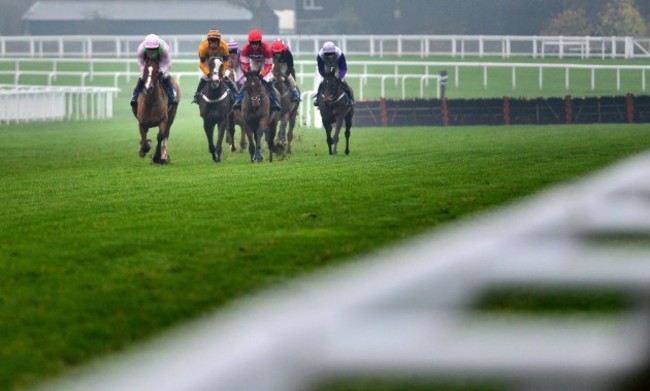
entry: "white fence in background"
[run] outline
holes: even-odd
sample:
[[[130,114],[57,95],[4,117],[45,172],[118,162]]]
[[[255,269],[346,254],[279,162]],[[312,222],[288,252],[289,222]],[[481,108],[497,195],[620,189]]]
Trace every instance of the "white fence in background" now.
[[[332,40],[344,50],[348,55],[380,57],[387,56],[420,56],[443,55],[463,58],[475,56],[479,57],[496,56],[507,58],[518,56],[539,57],[618,58],[650,58],[650,38],[636,37],[547,36],[482,36],[460,35],[338,35],[334,36],[314,35],[267,35],[264,39],[271,41],[276,38],[281,38],[288,43],[295,55],[314,55],[325,41]],[[23,57],[132,57],[144,36],[0,36],[0,57],[18,56]],[[195,56],[197,47],[204,35],[178,35],[162,37],[170,43],[175,56]],[[246,36],[224,34],[224,39],[235,38],[241,43],[246,41]]]
[[[0,91],[0,123],[67,120],[91,120],[112,118],[113,112],[113,98],[120,90],[115,88],[89,87],[53,87],[31,86],[4,86]]]
[[[564,84],[566,91],[571,91],[572,80],[578,72],[588,72],[591,91],[597,88],[597,74],[604,73],[614,74],[612,88],[622,91],[622,74],[631,72],[638,75],[638,90],[645,92],[647,88],[647,75],[650,70],[650,65],[604,65],[582,64],[526,63],[426,61],[351,61],[347,64],[351,70],[348,74],[347,79],[353,89],[358,100],[368,99],[367,90],[371,88],[380,91],[380,96],[405,99],[414,98],[440,98],[439,79],[439,70],[446,69],[449,73],[449,88],[458,88],[464,83],[463,76],[467,74],[466,70],[482,70],[482,88],[486,89],[493,84],[496,77],[502,84],[502,75],[497,75],[497,70],[509,70],[512,92],[516,91],[523,70],[535,70],[539,90],[543,91],[548,80],[550,71],[555,70],[563,71]],[[24,84],[25,80],[36,77],[41,79],[45,85],[53,86],[57,79],[63,77],[76,79],[82,87],[94,82],[101,78],[109,78],[115,90],[125,81],[129,82],[139,75],[137,64],[134,59],[80,58],[0,58],[0,79],[17,85]],[[303,97],[299,118],[301,124],[320,127],[320,120],[318,114],[311,105],[311,99],[304,99],[313,95],[320,79],[315,70],[314,60],[297,60],[295,64],[297,73],[297,80],[303,92],[312,91],[309,95]],[[189,78],[194,82],[201,76],[196,66],[196,59],[174,59],[172,74],[180,81]],[[64,71],[71,67],[82,68],[78,71]],[[194,69],[190,71],[177,71],[180,69]],[[556,79],[559,73],[555,72],[552,77]],[[530,71],[525,76],[530,79]],[[43,70],[31,70],[39,67]]]
[[[650,250],[647,245],[650,234],[650,154],[635,157],[590,178],[551,190],[496,213],[477,217],[401,245],[389,252],[377,253],[324,275],[300,279],[235,307],[198,320],[103,362],[96,363],[40,389],[50,391],[181,391],[223,390],[254,391],[302,391],[318,389],[319,382],[343,376],[349,379],[456,380],[486,385],[496,382],[500,389],[531,391],[598,391],[647,389],[647,369],[650,364]],[[609,314],[562,313],[548,314],[478,311],[475,304],[492,292],[512,292],[512,288],[525,295],[537,292],[581,292],[618,294],[627,305]]]

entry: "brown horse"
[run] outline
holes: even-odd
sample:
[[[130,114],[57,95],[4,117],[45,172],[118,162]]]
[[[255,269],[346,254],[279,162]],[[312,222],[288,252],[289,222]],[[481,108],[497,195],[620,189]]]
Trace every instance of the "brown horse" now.
[[[230,97],[229,89],[220,75],[220,71],[223,64],[221,59],[212,56],[208,61],[208,67],[210,71],[208,75],[209,82],[203,87],[199,99],[199,106],[200,114],[203,119],[203,127],[208,141],[209,151],[214,162],[220,162],[222,155],[222,145],[229,121],[229,117],[233,103]],[[218,125],[218,133],[216,146],[214,142],[214,127]]]
[[[261,148],[262,136],[265,135],[269,151],[269,161],[273,162],[273,153],[275,149],[274,141],[275,137],[275,129],[279,116],[279,112],[270,112],[270,98],[261,78],[258,72],[254,71],[246,72],[246,80],[242,87],[243,97],[241,110],[242,122],[242,129],[245,130],[250,142],[249,151],[251,158],[251,162],[260,162],[264,160],[261,154]]]
[[[155,127],[159,127],[156,150],[152,159],[155,164],[162,164],[169,163],[170,159],[167,150],[167,141],[169,137],[170,129],[174,121],[178,107],[175,105],[170,106],[161,79],[161,75],[158,62],[149,58],[146,63],[143,73],[144,86],[141,93],[138,97],[137,111],[134,112],[139,124],[139,131],[141,136],[139,154],[140,157],[145,157],[151,148],[151,140],[147,138],[147,133],[150,128]],[[177,91],[177,99],[180,103],[180,89],[177,82],[172,79],[172,83]]]
[[[339,140],[339,136],[343,121],[345,120],[346,131],[345,129],[346,145],[345,154],[349,156],[349,140],[351,132],[352,120],[354,113],[354,106],[346,102],[344,87],[342,82],[332,74],[327,74],[321,83],[321,92],[319,108],[326,134],[326,138],[330,155],[337,155],[337,145]],[[335,124],[335,131],[334,136],[332,136],[332,124]]]
[[[288,155],[292,153],[292,148],[293,132],[295,125],[300,102],[292,102],[292,94],[289,83],[284,74],[276,74],[276,80],[275,85],[280,97],[280,104],[282,108],[280,113],[278,138],[279,144],[286,148],[285,151]]]

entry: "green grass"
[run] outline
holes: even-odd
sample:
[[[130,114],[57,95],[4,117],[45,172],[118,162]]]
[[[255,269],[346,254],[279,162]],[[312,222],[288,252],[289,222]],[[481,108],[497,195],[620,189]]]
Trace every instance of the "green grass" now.
[[[94,358],[119,350],[185,320],[219,308],[249,294],[295,277],[348,262],[351,257],[381,248],[462,217],[479,213],[535,192],[553,183],[573,180],[589,172],[650,147],[645,125],[415,128],[353,128],[350,156],[328,157],[322,129],[298,128],[293,156],[284,160],[251,165],[247,153],[226,154],[221,165],[211,161],[196,108],[185,101],[169,142],[172,165],[156,166],[137,156],[137,126],[122,104],[112,121],[21,124],[0,127],[0,239],[0,389],[21,389]]]

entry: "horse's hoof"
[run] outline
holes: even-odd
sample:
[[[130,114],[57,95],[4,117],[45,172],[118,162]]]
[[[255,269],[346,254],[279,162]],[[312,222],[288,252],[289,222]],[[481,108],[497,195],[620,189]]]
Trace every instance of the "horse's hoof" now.
[[[139,156],[142,158],[146,156],[147,153],[151,150],[152,146],[152,141],[149,139],[148,138],[144,144],[144,146],[141,142],[139,153]]]
[[[153,158],[152,160],[154,164],[156,164],[165,165],[170,163],[170,158],[168,157],[164,159],[158,158]]]

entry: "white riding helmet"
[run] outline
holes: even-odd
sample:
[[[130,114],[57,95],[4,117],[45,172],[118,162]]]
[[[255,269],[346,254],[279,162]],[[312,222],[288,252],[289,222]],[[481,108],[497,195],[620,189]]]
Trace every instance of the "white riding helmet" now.
[[[155,49],[159,47],[160,45],[160,38],[155,34],[150,34],[146,36],[145,41],[145,48],[150,49]]]
[[[335,53],[336,51],[336,47],[334,43],[330,41],[326,41],[328,42],[325,42],[322,48],[324,54],[325,53]]]

